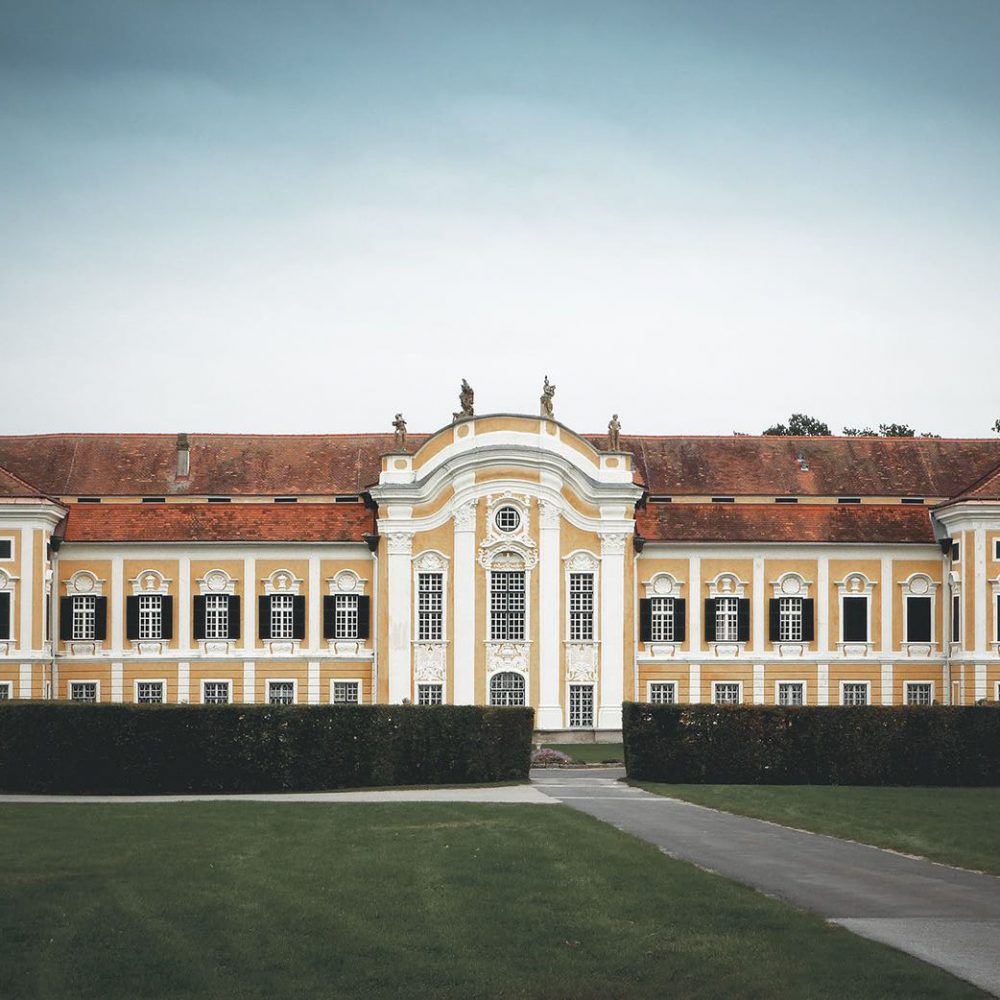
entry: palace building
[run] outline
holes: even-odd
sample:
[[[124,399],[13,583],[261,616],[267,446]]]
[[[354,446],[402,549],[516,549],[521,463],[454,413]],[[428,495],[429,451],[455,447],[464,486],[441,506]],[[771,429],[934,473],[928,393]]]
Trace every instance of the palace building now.
[[[0,437],[0,697],[143,703],[385,703],[530,705],[541,731],[581,730],[609,740],[620,730],[622,700],[767,705],[968,705],[1000,696],[1000,441],[931,439],[619,436],[616,417],[607,435],[578,434],[551,417],[551,391],[540,415],[472,415],[471,388],[459,414],[434,434],[408,435],[398,414],[395,435],[52,435]]]

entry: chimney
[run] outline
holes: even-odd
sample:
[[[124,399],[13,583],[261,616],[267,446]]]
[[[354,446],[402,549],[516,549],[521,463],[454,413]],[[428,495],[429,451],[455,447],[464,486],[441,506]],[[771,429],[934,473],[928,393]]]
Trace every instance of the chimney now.
[[[187,433],[179,433],[177,436],[177,478],[182,479],[187,478],[189,474],[190,462],[190,447]]]

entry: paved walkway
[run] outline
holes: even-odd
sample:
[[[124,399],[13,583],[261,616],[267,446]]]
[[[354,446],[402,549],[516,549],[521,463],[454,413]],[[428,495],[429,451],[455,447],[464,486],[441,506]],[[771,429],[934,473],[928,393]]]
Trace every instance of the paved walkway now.
[[[659,846],[669,856],[683,859],[819,914],[861,935],[888,944],[923,959],[1000,996],[1000,878],[962,870],[831,837],[799,831],[641,791],[620,782],[625,769],[533,770],[533,784],[555,799]]]

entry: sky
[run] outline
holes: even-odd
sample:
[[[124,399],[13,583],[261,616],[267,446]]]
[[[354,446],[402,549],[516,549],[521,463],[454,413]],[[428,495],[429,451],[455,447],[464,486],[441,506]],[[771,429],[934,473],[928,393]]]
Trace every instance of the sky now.
[[[391,430],[392,414],[402,410],[412,431],[430,431],[450,421],[463,376],[476,388],[476,412],[536,412],[544,375],[556,383],[555,416],[578,431],[599,432],[617,411],[625,434],[753,434],[795,412],[814,414],[833,428],[897,421],[947,436],[987,436],[1000,413],[1000,4],[994,0],[485,0],[477,3],[369,0],[0,0],[0,433],[107,431],[330,433]]]

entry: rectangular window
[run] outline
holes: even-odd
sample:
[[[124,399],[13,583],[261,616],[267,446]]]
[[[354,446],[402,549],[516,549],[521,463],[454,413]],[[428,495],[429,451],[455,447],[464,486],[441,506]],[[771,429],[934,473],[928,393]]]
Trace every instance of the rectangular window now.
[[[780,598],[779,609],[779,641],[801,641],[803,634],[802,597]]]
[[[295,685],[293,681],[268,681],[268,704],[275,705],[293,705],[295,702]]]
[[[165,702],[164,685],[163,681],[138,681],[136,687],[136,700],[138,704],[161,704]]]
[[[290,639],[294,637],[294,595],[284,593],[271,595],[270,606],[271,629],[270,634],[272,639]]]
[[[10,560],[12,557],[13,545],[11,539],[0,539],[0,559],[5,560]]]
[[[418,705],[439,705],[443,704],[443,685],[439,684],[419,684],[417,687],[417,701]]]
[[[491,576],[491,640],[520,641],[525,638],[525,571],[492,571]]]
[[[570,613],[570,630],[569,637],[571,641],[588,641],[594,639],[594,577],[592,573],[570,573],[569,609]]]
[[[844,596],[842,603],[842,638],[844,642],[868,642],[868,597],[850,597]]]
[[[865,682],[844,682],[842,689],[842,704],[845,706],[864,706],[869,704],[869,685]]]
[[[906,682],[905,686],[906,690],[906,704],[909,706],[929,706],[933,704],[933,685],[929,682]]]
[[[162,637],[162,597],[158,595],[139,595],[139,639],[158,639]]]
[[[230,693],[230,681],[205,681],[203,684],[203,704],[229,704],[231,700]]]
[[[12,694],[12,682],[0,682],[0,701],[6,701],[11,700]]]
[[[443,573],[418,573],[418,625],[417,636],[419,640],[437,641],[443,639]]]
[[[738,598],[732,597],[723,597],[716,600],[716,628],[715,633],[716,641],[731,642],[737,641],[738,635]]]
[[[953,562],[959,562],[961,549],[959,541],[953,541],[951,549],[951,558]]]
[[[651,633],[652,641],[674,641],[675,630],[674,623],[674,598],[651,598]]]
[[[358,681],[333,681],[332,703],[336,705],[356,704],[360,704],[360,686]]]
[[[334,597],[335,620],[334,625],[336,639],[358,639],[358,594],[339,594]]]
[[[96,607],[96,598],[92,596],[74,596],[72,608],[72,639],[77,640],[95,639]]]
[[[676,704],[676,682],[651,682],[649,688],[649,702],[655,704]]]
[[[961,600],[960,595],[954,594],[952,600],[952,630],[951,641],[958,644],[961,640]]]
[[[782,706],[803,706],[805,701],[804,684],[800,682],[779,682],[778,687],[778,704]]]
[[[994,539],[994,550],[993,555],[994,561],[1000,561],[1000,539]]]
[[[229,595],[206,595],[205,600],[205,639],[221,639],[228,638],[229,632]]]
[[[741,702],[741,685],[737,682],[715,682],[713,686],[713,702],[717,705],[739,705]]]
[[[907,596],[906,601],[907,620],[906,627],[906,642],[930,642],[932,637],[931,612],[931,597],[921,597]]]
[[[571,728],[584,727],[594,727],[594,689],[592,684],[570,684],[569,689],[569,724]]]
[[[96,703],[98,699],[98,686],[97,682],[89,681],[74,681],[70,683],[70,700],[76,701]]]

